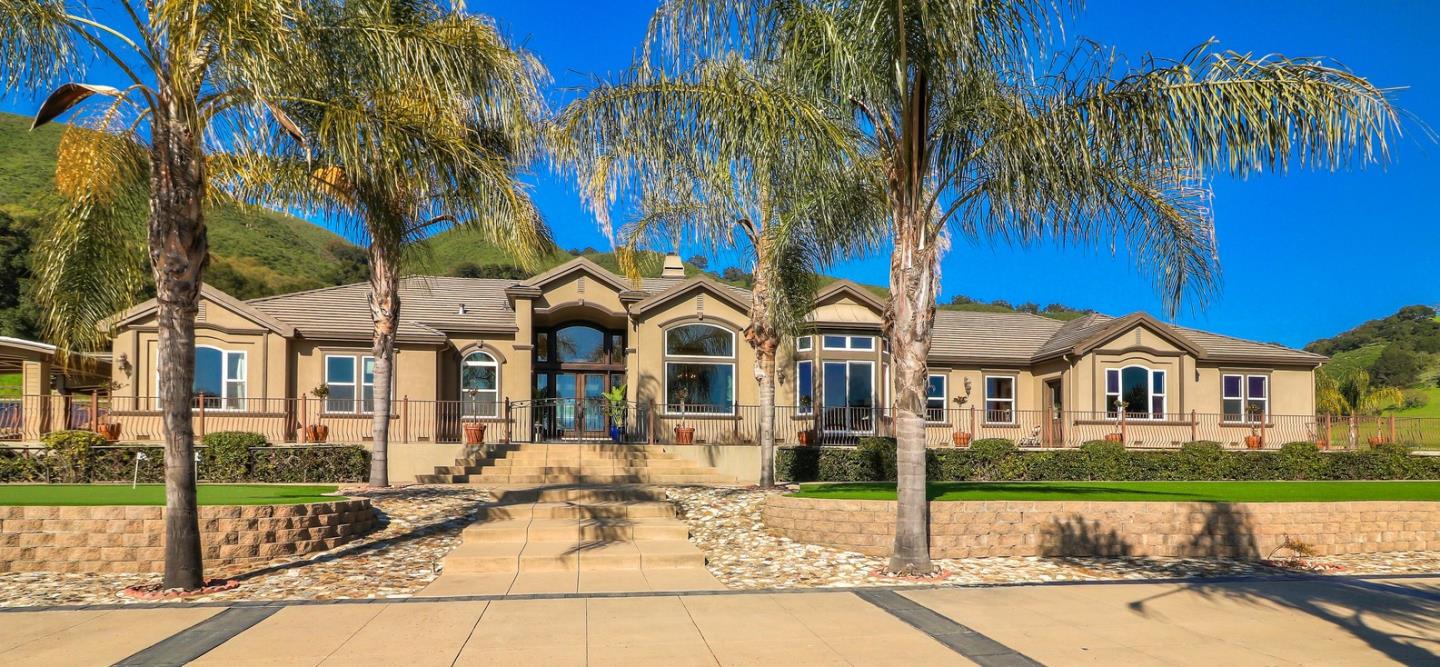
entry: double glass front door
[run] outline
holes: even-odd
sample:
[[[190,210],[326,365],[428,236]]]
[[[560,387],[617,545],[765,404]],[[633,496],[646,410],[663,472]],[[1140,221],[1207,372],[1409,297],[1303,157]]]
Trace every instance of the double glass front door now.
[[[537,419],[545,430],[544,436],[563,438],[595,438],[608,437],[608,402],[603,393],[611,387],[625,383],[622,373],[557,371],[536,374],[535,399],[534,404],[538,412]]]

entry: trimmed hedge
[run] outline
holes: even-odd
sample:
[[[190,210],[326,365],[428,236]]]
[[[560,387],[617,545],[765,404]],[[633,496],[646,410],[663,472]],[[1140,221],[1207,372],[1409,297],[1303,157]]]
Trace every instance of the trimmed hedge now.
[[[340,483],[369,481],[370,455],[366,447],[355,445],[270,446],[262,435],[245,432],[216,432],[206,436],[196,450],[200,456],[198,477],[205,482],[298,483]],[[138,480],[143,483],[162,483],[164,479],[164,447],[151,445],[108,445],[95,433],[77,430],[52,433],[46,437],[47,448],[26,450],[0,447],[0,483],[21,482],[41,483],[58,482],[128,482],[136,472],[136,454],[143,453],[146,457],[139,461]]]
[[[1192,442],[1172,451],[1128,451],[1121,444],[1098,441],[1084,443],[1080,448],[1048,451],[1020,451],[1007,439],[978,440],[968,449],[927,449],[927,478],[932,481],[1101,481],[1440,480],[1440,456],[1414,456],[1401,445],[1382,445],[1366,451],[1323,452],[1312,442],[1290,442],[1277,451],[1230,451],[1213,442]],[[791,481],[895,481],[895,441],[891,438],[865,438],[856,448],[784,447],[777,450],[776,478]]]

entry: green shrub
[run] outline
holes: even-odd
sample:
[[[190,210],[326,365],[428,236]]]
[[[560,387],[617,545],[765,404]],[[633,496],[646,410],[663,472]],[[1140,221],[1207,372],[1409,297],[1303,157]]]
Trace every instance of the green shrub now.
[[[65,483],[80,483],[90,481],[89,472],[92,449],[106,444],[104,437],[92,431],[82,430],[64,430],[50,433],[41,438],[46,450],[46,459],[58,481]]]
[[[365,447],[354,445],[267,447],[250,451],[253,459],[249,481],[265,483],[329,482],[333,483],[360,482],[368,481],[370,461],[370,453]]]
[[[1082,465],[1088,475],[1082,479],[1110,481],[1129,480],[1128,459],[1127,452],[1123,443],[1098,440],[1083,443],[1079,449],[1084,459]]]
[[[895,481],[897,477],[897,444],[894,438],[869,437],[861,439],[856,449],[856,454],[859,459],[860,468],[859,473],[868,479],[884,481]]]
[[[164,483],[164,447],[152,446],[130,445],[128,446],[110,446],[103,449],[92,450],[90,461],[90,478],[94,481],[129,481],[136,477],[140,483]],[[144,458],[137,463],[137,453],[144,453]]]
[[[1278,451],[1225,450],[1215,442],[1186,443],[1179,451],[1128,451],[1108,443],[1087,443],[1079,449],[1020,452],[1003,442],[970,449],[932,449],[927,452],[927,479],[934,481],[1023,481],[1136,480],[1140,481],[1269,480],[1440,480],[1440,457],[1412,455],[1404,446],[1384,445],[1363,451],[1323,452],[1309,442],[1288,443]],[[893,451],[883,441],[856,448],[782,448],[777,451],[777,476],[788,481],[893,481],[893,469],[884,466],[893,461]]]
[[[17,449],[0,449],[0,483],[33,482],[41,482],[46,481],[46,472],[43,464],[25,450]]]
[[[204,448],[202,452],[199,472],[202,479],[225,482],[237,482],[246,480],[251,463],[251,449],[264,447],[269,444],[262,434],[239,431],[220,431],[207,434],[202,441]]]

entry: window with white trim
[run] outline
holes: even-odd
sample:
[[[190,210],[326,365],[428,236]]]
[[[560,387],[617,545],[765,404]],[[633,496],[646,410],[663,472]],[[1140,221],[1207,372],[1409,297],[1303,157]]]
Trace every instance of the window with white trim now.
[[[247,388],[247,354],[243,351],[231,351],[198,344],[195,349],[195,372],[192,386],[193,394],[202,401],[206,409],[225,410],[245,410]]]
[[[865,433],[873,431],[875,414],[874,389],[875,375],[873,361],[825,361],[821,367],[822,375],[821,382],[822,421],[825,430],[855,433]]]
[[[467,355],[462,362],[461,373],[462,416],[471,417],[496,417],[499,413],[499,381],[499,364],[491,354],[477,350]]]
[[[1130,365],[1120,368],[1110,368],[1105,371],[1106,418],[1115,419],[1119,418],[1119,405],[1123,401],[1126,419],[1165,419],[1168,397],[1166,371],[1138,365]]]
[[[325,383],[329,391],[325,401],[325,411],[331,413],[364,413],[373,411],[374,379],[374,358],[370,356],[336,355],[325,355]]]
[[[1015,423],[1015,384],[1016,380],[1015,376],[988,375],[984,377],[985,395],[985,412],[984,419],[986,423],[1005,424]]]
[[[926,404],[926,421],[934,423],[943,423],[947,421],[946,406],[948,377],[943,374],[930,374],[928,378]]]
[[[723,415],[733,415],[735,410],[735,363],[726,361],[710,361],[710,359],[734,359],[736,355],[736,334],[729,329],[715,325],[698,323],[678,326],[666,331],[665,398],[666,412]]]
[[[1268,375],[1260,374],[1222,374],[1222,405],[1224,422],[1240,422],[1265,421],[1269,415]]]
[[[797,351],[810,351],[813,346],[813,337],[809,335],[801,336],[796,338],[795,345]]]
[[[795,378],[796,392],[796,413],[803,415],[813,414],[814,406],[814,385],[813,362],[809,360],[797,361]]]
[[[823,335],[822,340],[823,349],[834,351],[868,351],[874,349],[874,338],[870,336],[830,335]]]

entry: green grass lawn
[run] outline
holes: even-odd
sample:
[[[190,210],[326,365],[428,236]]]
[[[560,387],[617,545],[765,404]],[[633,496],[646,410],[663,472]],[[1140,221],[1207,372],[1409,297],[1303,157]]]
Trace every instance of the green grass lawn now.
[[[22,393],[22,374],[18,373],[0,373],[0,398],[11,398],[20,397]]]
[[[1271,482],[950,482],[930,484],[928,494],[931,500],[950,501],[1016,500],[1152,501],[1217,502],[1310,502],[1372,500],[1419,500],[1440,501],[1440,481],[1275,481]],[[850,483],[840,484],[813,483],[801,485],[800,497],[834,499],[895,500],[894,483]]]
[[[0,485],[0,505],[23,506],[163,505],[165,501],[164,486],[157,484],[143,484],[133,489],[127,484],[109,484],[69,485]],[[333,485],[236,485],[199,485],[197,494],[200,505],[240,505],[289,504],[336,501],[338,497],[321,495],[335,492],[338,488]]]

